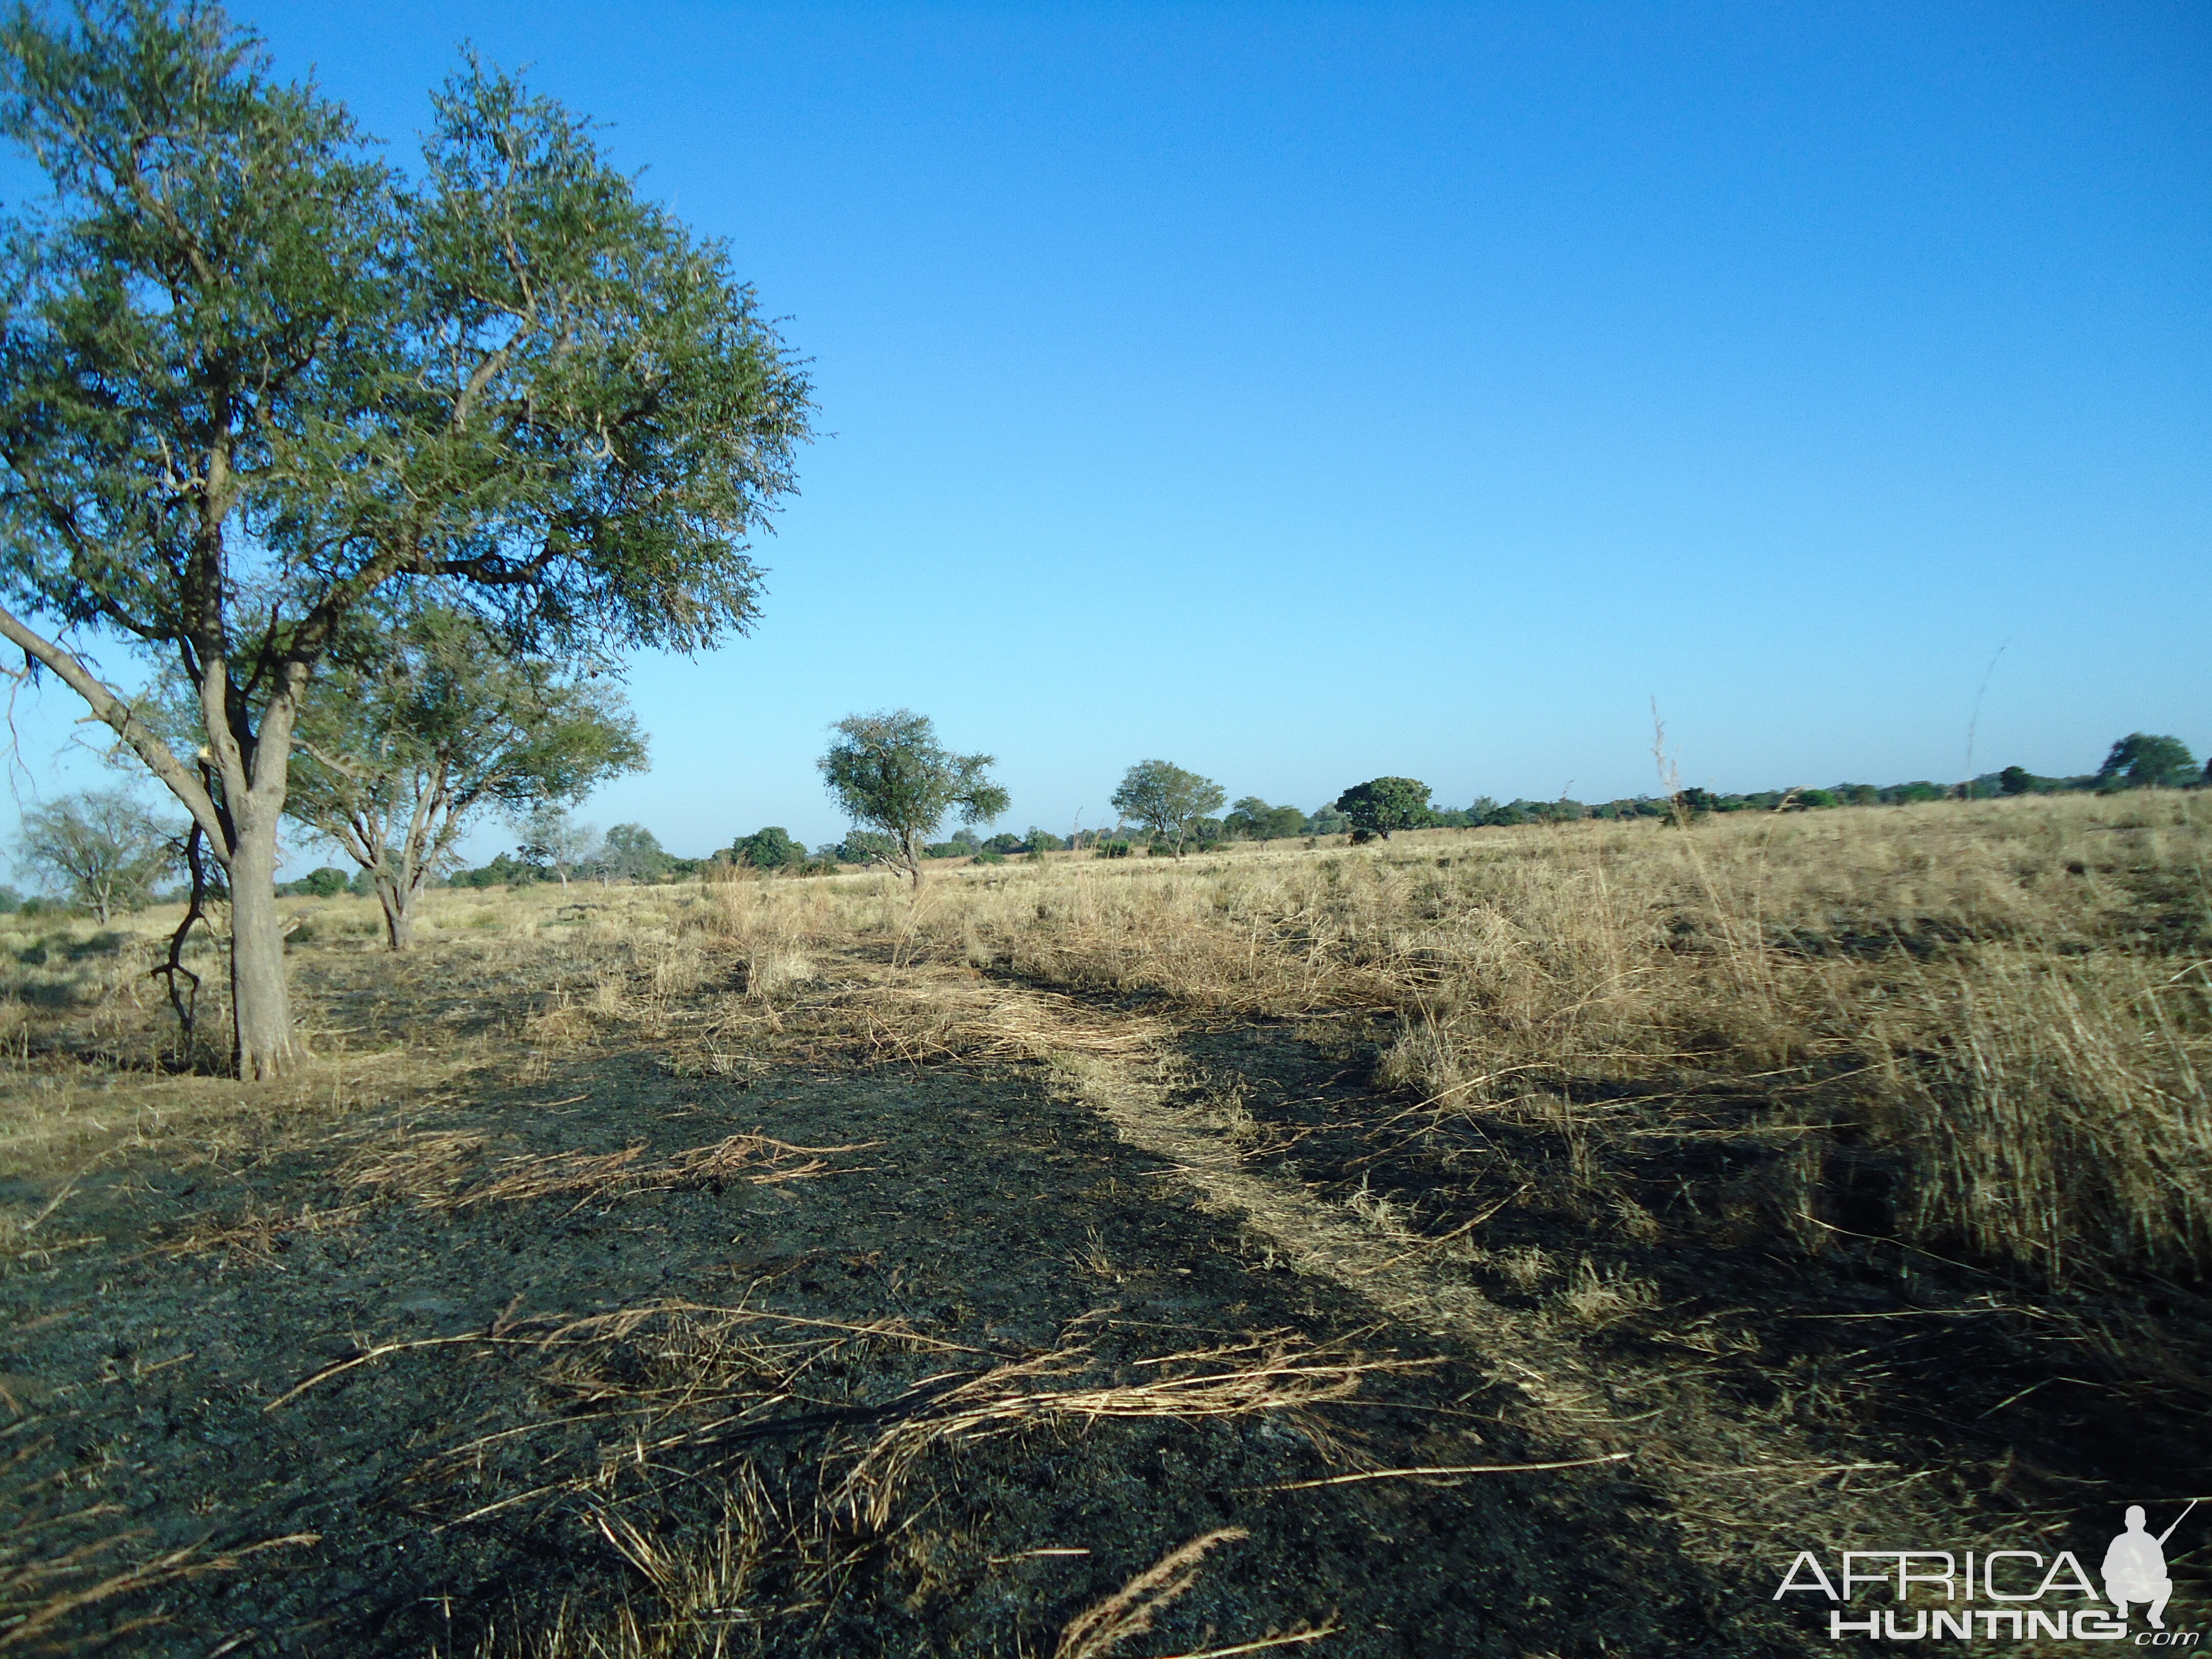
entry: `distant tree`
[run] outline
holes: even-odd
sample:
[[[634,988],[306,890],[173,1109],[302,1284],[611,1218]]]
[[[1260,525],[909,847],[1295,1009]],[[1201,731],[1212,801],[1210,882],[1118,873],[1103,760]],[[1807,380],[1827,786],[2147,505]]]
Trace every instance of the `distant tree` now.
[[[1799,810],[1815,810],[1834,808],[1841,804],[1839,798],[1832,791],[1814,787],[1802,787],[1790,792],[1792,798],[1790,804]]]
[[[604,681],[571,678],[543,659],[505,654],[485,625],[463,614],[434,605],[392,627],[364,665],[340,665],[312,690],[301,713],[285,813],[333,843],[370,876],[383,911],[389,948],[404,951],[410,943],[415,901],[432,875],[452,862],[452,851],[472,816],[495,807],[512,815],[580,799],[599,782],[645,766],[646,746],[618,690]]]
[[[347,890],[348,877],[345,872],[334,866],[325,866],[311,872],[306,876],[287,884],[278,889],[279,894],[327,899]]]
[[[1031,825],[1024,839],[1024,848],[1032,853],[1042,853],[1062,850],[1066,847],[1067,843],[1053,833]]]
[[[1346,790],[1334,803],[1356,829],[1387,838],[1395,831],[1422,827],[1430,822],[1430,787],[1418,781],[1385,775]]]
[[[818,763],[831,793],[852,819],[891,838],[895,850],[876,860],[905,872],[917,894],[923,879],[923,847],[947,815],[958,809],[970,823],[988,823],[1007,810],[1008,793],[988,777],[995,758],[987,754],[957,755],[938,744],[931,720],[903,708],[888,713],[850,716],[836,726],[837,738]]]
[[[605,879],[649,883],[666,874],[672,861],[651,831],[638,823],[612,825],[608,830],[596,863],[596,872]]]
[[[1294,806],[1273,806],[1257,797],[1245,797],[1236,802],[1223,821],[1224,833],[1229,838],[1261,841],[1297,836],[1308,833],[1308,816]]]
[[[75,902],[91,910],[103,926],[118,912],[150,903],[155,884],[176,863],[176,836],[126,792],[119,789],[81,792],[23,811],[17,843],[16,862],[24,872],[57,887]]]
[[[1999,775],[1999,789],[2004,796],[2017,796],[2033,792],[2037,781],[2036,778],[2024,769],[2015,765],[2004,768]]]
[[[897,842],[890,836],[877,831],[856,829],[848,832],[841,841],[823,849],[821,854],[845,864],[861,865],[890,863],[897,859],[899,849]]]
[[[457,871],[446,879],[447,887],[482,889],[502,885],[511,886],[526,884],[538,878],[540,872],[537,867],[520,860],[506,852],[501,852],[487,865],[473,869]]]
[[[979,850],[997,852],[1002,854],[1018,852],[1024,849],[1024,844],[1020,837],[1010,833],[1002,832],[982,842]]]
[[[1834,792],[1842,804],[1851,805],[1872,805],[1881,802],[1881,792],[1877,787],[1868,784],[1838,784]]]
[[[794,867],[807,862],[807,850],[781,827],[770,826],[734,841],[730,850],[732,860],[740,866],[769,871]]]
[[[592,861],[601,844],[596,827],[575,821],[566,806],[549,801],[538,804],[519,826],[524,840],[517,851],[528,864],[553,874],[566,890],[572,873]]]
[[[1723,804],[1720,797],[1700,787],[1691,787],[1677,790],[1671,799],[1677,822],[1700,818],[1723,809]]]
[[[1316,808],[1307,820],[1306,833],[1317,837],[1343,834],[1352,827],[1350,818],[1330,803]]]
[[[1213,781],[1162,760],[1145,760],[1129,769],[1109,800],[1119,813],[1146,827],[1180,859],[1197,821],[1218,810],[1225,799],[1224,790]]]
[[[1905,784],[1886,787],[1879,792],[1881,800],[1887,804],[1900,805],[1948,799],[1951,792],[1944,787],[1927,781],[1916,781]]]
[[[2102,786],[2135,787],[2185,787],[2197,782],[2197,764],[2185,744],[2176,737],[2134,732],[2115,742],[2097,774]]]

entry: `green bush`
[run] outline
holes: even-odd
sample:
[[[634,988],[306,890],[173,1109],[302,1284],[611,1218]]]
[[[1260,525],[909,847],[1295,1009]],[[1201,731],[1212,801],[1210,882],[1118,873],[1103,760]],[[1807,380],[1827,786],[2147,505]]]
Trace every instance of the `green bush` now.
[[[1387,838],[1395,831],[1425,827],[1433,820],[1428,803],[1431,792],[1429,786],[1414,779],[1384,775],[1345,790],[1334,805],[1348,817],[1353,828]]]
[[[807,850],[781,826],[767,826],[749,836],[737,837],[729,849],[732,860],[742,866],[773,871],[793,867],[807,862]]]
[[[1094,856],[1102,859],[1120,859],[1130,857],[1133,849],[1131,842],[1122,838],[1099,842],[1094,848]]]

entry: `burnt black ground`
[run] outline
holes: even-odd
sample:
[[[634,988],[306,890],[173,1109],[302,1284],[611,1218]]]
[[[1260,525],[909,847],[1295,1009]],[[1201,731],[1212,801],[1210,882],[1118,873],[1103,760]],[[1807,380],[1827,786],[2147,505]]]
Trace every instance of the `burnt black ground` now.
[[[285,1154],[227,1179],[112,1170],[70,1199],[72,1225],[110,1242],[8,1278],[5,1359],[23,1410],[7,1434],[15,1488],[56,1513],[94,1498],[118,1508],[84,1530],[143,1529],[129,1559],[196,1545],[210,1553],[304,1533],[320,1539],[91,1609],[68,1627],[138,1653],[465,1651],[487,1621],[526,1626],[568,1597],[602,1604],[643,1588],[570,1498],[556,1497],[459,1526],[453,1517],[588,1462],[592,1427],[553,1431],[460,1479],[424,1481],[443,1449],[559,1412],[530,1352],[465,1344],[392,1354],[263,1409],[317,1369],[378,1344],[485,1330],[499,1317],[592,1313],[674,1297],[856,1322],[897,1316],[931,1336],[1010,1358],[1049,1345],[1068,1322],[1091,1313],[1101,1376],[1131,1360],[1273,1328],[1440,1364],[1370,1384],[1370,1404],[1327,1413],[1378,1465],[1512,1462],[1528,1455],[1470,1356],[1398,1328],[1335,1286],[1268,1269],[1232,1222],[1197,1212],[1153,1161],[1116,1143],[1089,1113],[1012,1079],[951,1072],[769,1076],[751,1088],[669,1076],[647,1049],[599,1056],[522,1088],[486,1082],[416,1127],[485,1131],[496,1152],[675,1150],[751,1129],[807,1145],[880,1140],[864,1170],[781,1187],[639,1194],[579,1209],[559,1199],[438,1213],[398,1199],[337,1231],[280,1232],[269,1258],[240,1249],[130,1259],[206,1214],[332,1203],[341,1145]],[[1230,1523],[1250,1528],[1147,1639],[1172,1652],[1336,1616],[1345,1627],[1322,1650],[1342,1655],[1746,1652],[1739,1587],[1705,1582],[1628,1480],[1598,1470],[1484,1478],[1453,1486],[1401,1482],[1272,1494],[1249,1489],[1334,1472],[1296,1431],[1250,1420],[1115,1422],[1006,1439],[937,1456],[914,1504],[928,1510],[915,1535],[866,1560],[833,1605],[740,1627],[743,1641],[770,1654],[1045,1652],[1066,1620],[1194,1535]],[[799,1491],[830,1427],[687,1454],[691,1468],[638,1487],[636,1513],[677,1543],[708,1528],[726,1459],[747,1457],[774,1490]],[[821,1386],[851,1404],[880,1401],[945,1358],[873,1347]],[[1042,1547],[1092,1553],[991,1564]],[[1079,1265],[1103,1251],[1111,1278]]]
[[[1705,1324],[1751,1339],[1696,1356],[1701,1387],[1729,1410],[1761,1412],[1796,1389],[1794,1419],[1829,1455],[1928,1470],[1951,1509],[1983,1536],[2041,1534],[2040,1549],[2071,1548],[2094,1570],[2124,1507],[2139,1502],[2169,1518],[2212,1486],[2212,1443],[2203,1435],[2201,1389],[2158,1386],[2212,1372],[2212,1308],[2203,1287],[2148,1279],[2061,1290],[1899,1243],[1862,1169],[1829,1167],[1809,1196],[1778,1167],[1787,1156],[1759,1127],[1771,1103],[1728,1089],[1629,1118],[1641,1128],[1678,1117],[1698,1131],[1680,1139],[1598,1133],[1596,1186],[1633,1196],[1652,1220],[1640,1237],[1576,1188],[1559,1136],[1508,1118],[1464,1121],[1419,1135],[1371,1085],[1372,1057],[1388,1037],[1320,1048],[1281,1027],[1242,1024],[1193,1034],[1182,1043],[1197,1088],[1233,1080],[1285,1176],[1330,1200],[1359,1188],[1390,1201],[1433,1237],[1480,1215],[1486,1249],[1541,1249],[1558,1264],[1638,1276],[1657,1287],[1656,1305],[1610,1322],[1583,1341],[1619,1376],[1664,1381],[1686,1357],[1678,1334]],[[2119,1296],[2161,1335],[2159,1346],[2106,1354],[2080,1339]],[[2181,1602],[2202,1602],[2212,1587],[2212,1552],[2202,1534],[2174,1539],[2169,1555]],[[1534,1311],[1559,1280],[1531,1289],[1488,1264],[1458,1270],[1494,1304]],[[1780,1207],[1808,1200],[1832,1226],[1817,1255],[1792,1245]],[[1770,1549],[1776,1581],[1799,1540],[1778,1528]],[[2072,1308],[2080,1325],[2053,1318]]]

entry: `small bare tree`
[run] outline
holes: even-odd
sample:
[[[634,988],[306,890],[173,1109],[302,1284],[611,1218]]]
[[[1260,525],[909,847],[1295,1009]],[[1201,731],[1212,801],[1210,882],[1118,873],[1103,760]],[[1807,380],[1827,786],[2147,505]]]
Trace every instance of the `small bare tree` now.
[[[82,792],[24,811],[18,842],[17,863],[25,873],[58,887],[104,925],[118,912],[149,903],[155,885],[177,860],[176,832],[161,823],[126,791],[118,790]]]
[[[603,842],[595,826],[574,820],[568,807],[550,800],[538,804],[517,826],[523,838],[516,851],[526,861],[552,870],[565,890],[568,886],[571,872],[591,861]]]

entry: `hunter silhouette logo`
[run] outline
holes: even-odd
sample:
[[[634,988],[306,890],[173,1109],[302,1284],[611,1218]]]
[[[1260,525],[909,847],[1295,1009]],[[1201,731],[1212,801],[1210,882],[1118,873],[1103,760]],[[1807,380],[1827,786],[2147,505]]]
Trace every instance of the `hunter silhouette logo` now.
[[[2201,1499],[2191,1499],[2180,1517],[2154,1538],[2148,1534],[2146,1512],[2142,1505],[2132,1505],[2125,1511],[2125,1530],[2113,1539],[2104,1558],[2102,1575],[2107,1595],[2123,1620],[2128,1619],[2130,1602],[2148,1603],[2148,1621],[2154,1629],[2164,1630],[2163,1613],[2172,1590],[2163,1553],[2163,1545]]]
[[[1774,1593],[1775,1601],[1806,1594],[1826,1600],[1831,1640],[1859,1635],[1875,1640],[1954,1639],[2019,1643],[2046,1640],[2131,1641],[2134,1646],[2196,1648],[2200,1632],[2167,1630],[2164,1615],[2173,1590],[2164,1547],[2198,1504],[2212,1499],[2193,1498],[2161,1533],[2151,1534],[2144,1505],[2130,1505],[2124,1511],[2124,1530],[2112,1537],[2101,1561],[2102,1596],[2081,1559],[2069,1550],[2051,1556],[2025,1548],[1954,1551],[1898,1548],[1844,1552],[1833,1577],[1814,1551],[1800,1551]],[[2142,1608],[2148,1627],[2130,1637],[2130,1610]]]

